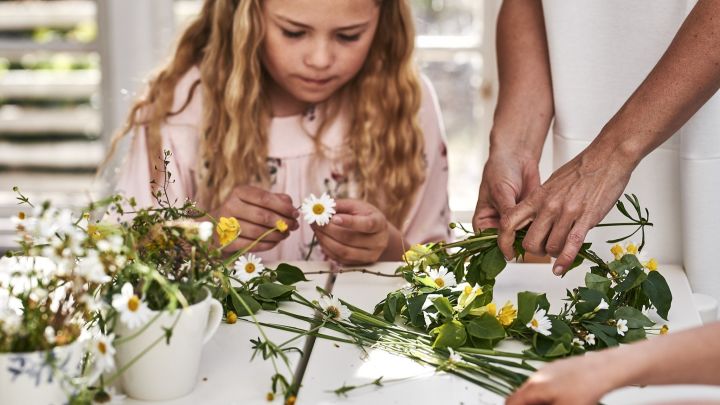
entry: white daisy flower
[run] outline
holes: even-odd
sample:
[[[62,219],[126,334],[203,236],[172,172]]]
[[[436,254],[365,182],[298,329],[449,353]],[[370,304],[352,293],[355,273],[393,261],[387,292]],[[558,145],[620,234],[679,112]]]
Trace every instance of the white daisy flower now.
[[[204,221],[199,224],[198,230],[198,234],[199,238],[203,241],[207,241],[212,237],[214,229],[213,223],[208,221]]]
[[[245,256],[241,256],[234,264],[235,273],[236,273],[242,282],[247,282],[256,277],[260,275],[260,274],[264,269],[261,258],[251,253],[250,253]]]
[[[452,272],[448,272],[448,268],[442,266],[437,269],[430,269],[427,273],[429,278],[434,282],[438,289],[441,289],[447,287],[452,287],[457,284],[455,276]]]
[[[339,299],[334,297],[322,296],[319,301],[319,304],[323,311],[328,314],[331,318],[335,320],[340,320],[347,319],[351,316],[351,311],[347,307],[341,303]]]
[[[578,348],[583,348],[585,343],[584,341],[576,337],[574,337],[572,341],[573,346],[580,347]]]
[[[114,356],[116,351],[113,345],[114,334],[106,335],[98,332],[90,341],[90,353],[92,354],[96,368],[101,373],[111,371],[115,368]]]
[[[595,339],[595,335],[591,333],[588,333],[584,338],[585,342],[590,346],[594,346],[596,343]]]
[[[595,308],[594,312],[598,312],[600,310],[605,310],[609,308],[609,306],[607,302],[603,298],[596,308]]]
[[[87,256],[79,260],[77,269],[79,275],[89,282],[101,284],[110,281],[111,277],[106,274],[105,266],[100,259],[98,252],[94,250],[89,250]]]
[[[625,334],[628,330],[627,324],[627,320],[623,319],[618,319],[616,324],[617,332],[620,336],[624,336]]]
[[[546,310],[538,308],[533,316],[531,320],[526,326],[536,332],[541,334],[545,336],[549,336],[551,334],[550,330],[552,326],[550,319],[546,315]]]
[[[327,193],[323,193],[319,198],[312,194],[304,200],[301,209],[305,219],[310,224],[316,223],[319,226],[323,226],[327,225],[332,217],[336,213],[335,209],[336,203],[334,199],[330,197]]]
[[[121,294],[117,294],[113,295],[112,305],[120,314],[120,320],[131,330],[136,328],[146,323],[152,315],[151,311],[145,302],[142,301],[138,296],[134,294],[133,288],[131,284],[126,282],[121,289]]]

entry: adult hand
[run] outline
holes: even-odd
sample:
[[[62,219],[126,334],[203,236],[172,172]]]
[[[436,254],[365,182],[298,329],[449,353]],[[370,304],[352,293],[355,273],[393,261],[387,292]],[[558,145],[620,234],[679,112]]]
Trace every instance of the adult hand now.
[[[593,145],[556,171],[546,182],[515,207],[509,209],[503,213],[500,222],[498,244],[506,258],[514,257],[513,246],[516,230],[521,229],[532,222],[523,241],[523,247],[532,254],[543,255],[547,253],[557,258],[553,270],[556,275],[563,275],[573,262],[582,245],[589,230],[601,221],[613,206],[625,188],[636,163],[630,159],[624,159],[621,154]]]
[[[538,405],[543,404],[566,405],[596,405],[604,394],[615,388],[616,373],[611,370],[613,363],[604,352],[598,353],[587,353],[586,355],[563,360],[559,360],[545,366],[533,375],[506,401],[506,405]]]
[[[298,211],[293,205],[290,196],[285,194],[273,193],[254,186],[242,185],[236,187],[217,211],[213,213],[217,219],[221,216],[237,218],[241,228],[241,232],[237,240],[228,246],[227,251],[239,250],[249,245],[265,232],[275,227],[278,219],[286,222],[289,230],[295,230],[299,226],[296,219],[299,215]],[[265,251],[273,248],[288,236],[290,232],[273,232],[256,245],[250,251]]]
[[[366,264],[376,262],[381,256],[387,247],[393,227],[378,208],[365,201],[353,199],[337,199],[336,204],[336,213],[328,224],[321,227],[314,224],[312,226],[323,252],[330,258],[342,264],[353,265]]]
[[[520,158],[516,155],[495,153],[490,156],[484,167],[483,176],[479,190],[478,199],[473,219],[473,229],[478,230],[492,228],[498,228],[501,215],[524,199],[534,190],[541,185],[537,161],[527,158]]]

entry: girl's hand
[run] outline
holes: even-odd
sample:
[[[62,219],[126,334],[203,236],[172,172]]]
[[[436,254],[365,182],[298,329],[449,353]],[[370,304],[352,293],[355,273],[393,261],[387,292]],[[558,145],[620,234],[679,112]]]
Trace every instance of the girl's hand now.
[[[340,263],[350,265],[356,265],[372,263],[378,261],[386,250],[391,234],[399,235],[398,231],[389,223],[382,212],[371,204],[364,201],[353,199],[337,199],[336,204],[336,213],[328,224],[323,227],[312,225],[323,252],[330,258]]]
[[[217,219],[221,216],[237,218],[241,228],[241,232],[238,238],[225,249],[229,251],[236,251],[249,245],[269,229],[275,228],[277,220],[282,220],[286,222],[290,231],[298,228],[298,223],[296,219],[299,215],[298,211],[293,205],[291,198],[285,194],[273,193],[254,186],[243,185],[236,187],[217,212],[212,213]],[[250,250],[253,251],[265,251],[273,248],[288,236],[290,232],[273,232]]]

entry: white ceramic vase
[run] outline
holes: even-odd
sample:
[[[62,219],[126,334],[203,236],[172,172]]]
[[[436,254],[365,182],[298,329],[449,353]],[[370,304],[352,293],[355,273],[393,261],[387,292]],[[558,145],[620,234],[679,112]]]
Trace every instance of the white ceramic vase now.
[[[186,308],[180,308],[174,312],[165,311],[140,334],[116,346],[116,359],[118,370],[128,364],[156,341],[160,337],[164,338],[136,360],[119,378],[124,392],[130,397],[141,400],[169,400],[186,395],[192,391],[197,383],[203,345],[211,339],[221,322],[223,312],[221,304],[206,290],[206,297],[201,301]],[[114,330],[117,337],[136,335],[142,327],[130,330],[119,320]],[[169,345],[166,341],[164,328],[171,328],[177,318],[177,323],[174,327]],[[154,311],[151,320],[156,316],[158,312]]]
[[[69,345],[57,347],[49,351],[40,351],[20,353],[0,353],[0,405],[22,405],[26,404],[49,405],[59,405],[68,403],[69,396],[73,391],[70,379],[78,377],[80,365],[85,346],[82,342],[77,341]]]

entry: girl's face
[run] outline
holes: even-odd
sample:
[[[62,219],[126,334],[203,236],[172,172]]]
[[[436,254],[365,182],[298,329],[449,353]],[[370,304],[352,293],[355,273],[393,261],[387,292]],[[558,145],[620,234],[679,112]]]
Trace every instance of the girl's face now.
[[[376,0],[265,0],[263,8],[266,31],[263,47],[263,64],[276,85],[271,94],[271,101],[291,107],[285,113],[301,113],[307,105],[324,101],[356,75],[363,65],[374,37],[379,17],[379,8]]]

